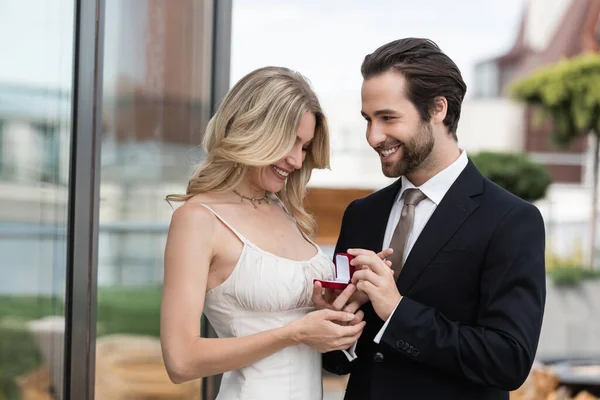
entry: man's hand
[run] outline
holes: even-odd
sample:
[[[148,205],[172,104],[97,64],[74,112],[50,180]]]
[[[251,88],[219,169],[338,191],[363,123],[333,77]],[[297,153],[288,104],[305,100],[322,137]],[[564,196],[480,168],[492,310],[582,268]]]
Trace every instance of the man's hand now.
[[[341,310],[351,313],[356,313],[362,305],[370,300],[366,293],[357,290],[357,286],[351,283],[342,291],[327,289],[323,290],[322,286],[320,282],[314,282],[312,299],[314,306],[318,309],[330,309],[338,311]],[[388,248],[375,255],[385,264],[390,271],[391,262],[385,259],[393,253],[393,249]],[[354,321],[350,322],[351,325],[360,321],[356,317]],[[376,253],[365,250],[364,251],[372,254]]]
[[[350,263],[362,269],[356,271],[352,278],[352,283],[355,284],[359,292],[364,292],[368,297],[371,302],[376,313],[383,321],[387,320],[402,298],[397,288],[394,278],[393,272],[378,254],[368,250],[358,249],[349,249],[347,253],[356,257]]]

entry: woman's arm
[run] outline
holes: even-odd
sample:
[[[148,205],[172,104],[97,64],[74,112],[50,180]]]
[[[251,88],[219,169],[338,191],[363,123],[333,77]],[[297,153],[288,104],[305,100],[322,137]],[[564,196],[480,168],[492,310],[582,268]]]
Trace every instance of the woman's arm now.
[[[186,204],[175,211],[170,226],[165,253],[164,282],[161,316],[161,342],[166,369],[172,381],[178,383],[241,368],[256,362],[289,346],[304,343],[320,351],[329,351],[350,346],[360,335],[365,322],[352,326],[341,326],[331,321],[349,321],[354,314],[325,310],[311,313],[301,319],[283,327],[240,338],[200,338],[200,325],[210,264],[216,254],[217,232],[216,218],[207,210],[200,206]]]

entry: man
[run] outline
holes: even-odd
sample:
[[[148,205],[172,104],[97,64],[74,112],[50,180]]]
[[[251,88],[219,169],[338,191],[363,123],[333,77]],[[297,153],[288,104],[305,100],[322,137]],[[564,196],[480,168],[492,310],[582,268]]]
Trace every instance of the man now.
[[[361,70],[364,79],[362,87],[362,114],[367,122],[367,140],[380,156],[383,172],[387,177],[400,177],[395,183],[365,198],[356,200],[347,207],[335,251],[355,254],[353,264],[359,267],[349,286],[331,303],[322,298],[320,285],[316,283],[313,297],[317,307],[343,308],[354,313],[360,306],[366,325],[355,351],[326,353],[323,359],[324,369],[339,375],[350,373],[345,400],[509,399],[508,392],[519,387],[527,377],[536,354],[545,303],[544,224],[537,208],[509,193],[482,176],[458,145],[456,133],[466,86],[456,65],[430,40],[409,38],[388,43],[365,57]],[[394,249],[386,264],[376,253],[388,247]]]

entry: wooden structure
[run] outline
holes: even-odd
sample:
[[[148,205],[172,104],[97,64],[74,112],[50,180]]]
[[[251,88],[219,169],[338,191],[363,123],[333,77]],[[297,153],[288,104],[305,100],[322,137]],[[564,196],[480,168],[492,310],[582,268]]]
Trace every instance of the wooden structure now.
[[[98,339],[96,349],[95,400],[197,400],[201,392],[201,379],[180,384],[173,384],[168,377],[162,357],[159,338],[130,335],[110,335]],[[16,384],[20,391],[20,400],[55,400],[52,393],[51,374],[47,365],[43,365],[35,370],[16,379]]]
[[[366,189],[321,188],[310,188],[305,201],[305,207],[313,216],[317,223],[318,229],[316,241],[319,245],[334,246],[338,237],[344,212],[346,208],[353,200],[364,197],[374,192],[374,190]]]

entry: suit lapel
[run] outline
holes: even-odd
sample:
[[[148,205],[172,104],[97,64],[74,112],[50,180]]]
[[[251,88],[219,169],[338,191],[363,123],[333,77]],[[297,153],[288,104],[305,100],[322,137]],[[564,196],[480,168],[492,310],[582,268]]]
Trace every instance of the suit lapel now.
[[[378,193],[373,205],[373,209],[369,211],[367,221],[370,220],[370,227],[367,241],[369,246],[364,246],[377,252],[381,251],[390,213],[393,205],[401,186],[401,179],[399,179],[391,185],[383,189]]]
[[[471,214],[479,207],[472,197],[482,193],[483,187],[483,178],[470,160],[467,166],[448,191],[434,212],[416,241],[407,259],[397,282],[401,294],[408,294],[411,288],[435,256],[454,235]]]

